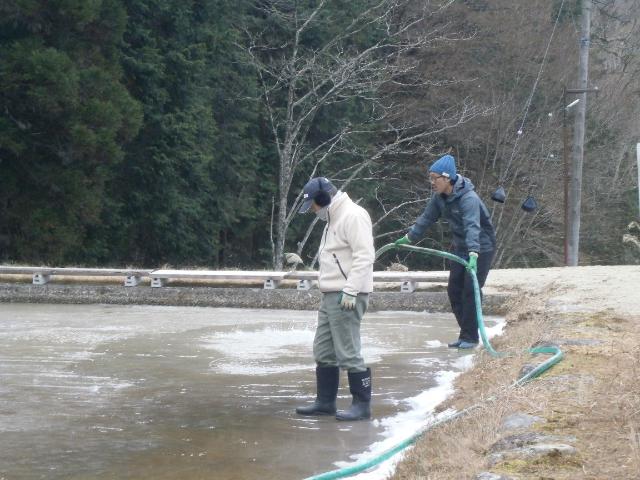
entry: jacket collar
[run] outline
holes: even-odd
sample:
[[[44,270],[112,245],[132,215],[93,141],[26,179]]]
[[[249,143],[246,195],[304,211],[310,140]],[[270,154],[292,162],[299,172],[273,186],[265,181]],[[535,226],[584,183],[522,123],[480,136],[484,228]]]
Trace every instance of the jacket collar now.
[[[338,219],[342,214],[345,210],[346,205],[352,201],[346,192],[338,191],[332,200],[329,206],[328,212],[332,219]]]
[[[442,198],[447,202],[451,202],[469,191],[474,190],[474,186],[470,180],[462,175],[458,174],[456,181],[453,185],[453,189],[451,193],[447,195],[442,194]]]

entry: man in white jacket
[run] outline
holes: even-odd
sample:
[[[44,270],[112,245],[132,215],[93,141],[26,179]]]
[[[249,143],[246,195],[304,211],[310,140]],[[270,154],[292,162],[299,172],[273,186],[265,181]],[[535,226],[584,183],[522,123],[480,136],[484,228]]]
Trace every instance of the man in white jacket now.
[[[368,296],[373,288],[373,266],[375,255],[371,220],[367,211],[353,202],[345,192],[340,191],[325,177],[315,177],[306,184],[303,191],[303,202],[300,213],[311,210],[327,223],[322,236],[319,249],[319,286],[322,296],[313,348],[316,365],[317,395],[315,402],[309,406],[296,408],[297,413],[303,415],[336,415],[337,420],[360,420],[370,418],[371,384],[371,370],[366,367],[361,354],[360,325],[368,305]],[[350,410],[335,412],[340,368],[347,370],[350,390],[353,398]]]

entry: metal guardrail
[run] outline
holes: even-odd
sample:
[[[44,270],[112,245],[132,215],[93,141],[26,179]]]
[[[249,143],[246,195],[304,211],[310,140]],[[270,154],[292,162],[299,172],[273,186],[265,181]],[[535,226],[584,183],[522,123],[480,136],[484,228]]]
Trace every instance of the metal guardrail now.
[[[318,278],[318,271],[276,271],[218,270],[124,269],[79,268],[71,267],[60,268],[21,266],[6,266],[0,265],[0,275],[32,275],[32,284],[37,285],[44,285],[48,283],[56,276],[82,276],[125,277],[124,286],[130,287],[137,286],[143,278],[149,278],[151,282],[151,287],[158,288],[165,286],[169,280],[175,279],[186,280],[193,279],[251,281],[262,281],[265,289],[277,289],[283,280],[297,280],[297,290],[309,290]],[[448,273],[440,271],[418,272],[378,271],[373,274],[374,282],[401,283],[401,292],[414,292],[419,282],[447,282]]]
[[[117,277],[121,276],[125,276],[124,286],[137,286],[142,277],[148,277],[153,270],[135,269],[114,269],[65,267],[65,268],[38,267],[20,266],[4,266],[0,265],[0,275],[13,274],[32,275],[32,283],[35,285],[45,285],[55,276],[113,276]]]

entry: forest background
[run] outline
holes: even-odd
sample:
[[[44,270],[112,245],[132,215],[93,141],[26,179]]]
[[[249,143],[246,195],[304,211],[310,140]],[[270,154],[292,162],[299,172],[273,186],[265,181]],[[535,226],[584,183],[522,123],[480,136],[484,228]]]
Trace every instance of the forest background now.
[[[491,211],[498,238],[496,268],[563,265],[563,115],[571,138],[573,112],[563,108],[576,97],[563,96],[563,88],[575,88],[580,37],[580,0],[3,0],[0,4],[0,262],[98,266],[246,268],[283,268],[283,252],[296,251],[311,265],[323,226],[311,215],[296,215],[302,186],[311,176],[326,175],[371,213],[377,247],[396,239],[411,225],[431,194],[426,169],[440,154],[453,153],[460,173],[470,177]],[[621,240],[628,222],[638,216],[635,147],[640,138],[640,3],[633,0],[594,1],[589,82],[600,91],[588,96],[580,252],[580,264],[618,264],[628,261]],[[443,250],[450,246],[446,225],[437,225],[420,245]],[[436,268],[440,262],[408,255],[399,260],[413,268]],[[508,193],[504,205],[489,199],[499,185]],[[525,213],[520,204],[531,195],[539,208]]]

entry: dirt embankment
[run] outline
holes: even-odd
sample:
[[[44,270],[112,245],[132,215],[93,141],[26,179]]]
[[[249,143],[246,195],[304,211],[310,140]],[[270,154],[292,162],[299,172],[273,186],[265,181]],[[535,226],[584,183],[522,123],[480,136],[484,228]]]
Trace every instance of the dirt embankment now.
[[[493,358],[484,352],[479,353],[475,368],[458,378],[456,395],[443,406],[459,409],[478,404],[482,405],[470,414],[426,434],[398,467],[394,479],[501,479],[640,479],[640,266],[588,267],[492,271],[486,287],[487,291],[498,290],[518,293],[510,306],[505,334],[495,341],[495,349],[511,354],[504,358]],[[511,387],[524,364],[541,362],[526,352],[537,340],[559,344],[565,355],[564,360],[537,379],[521,387]]]

